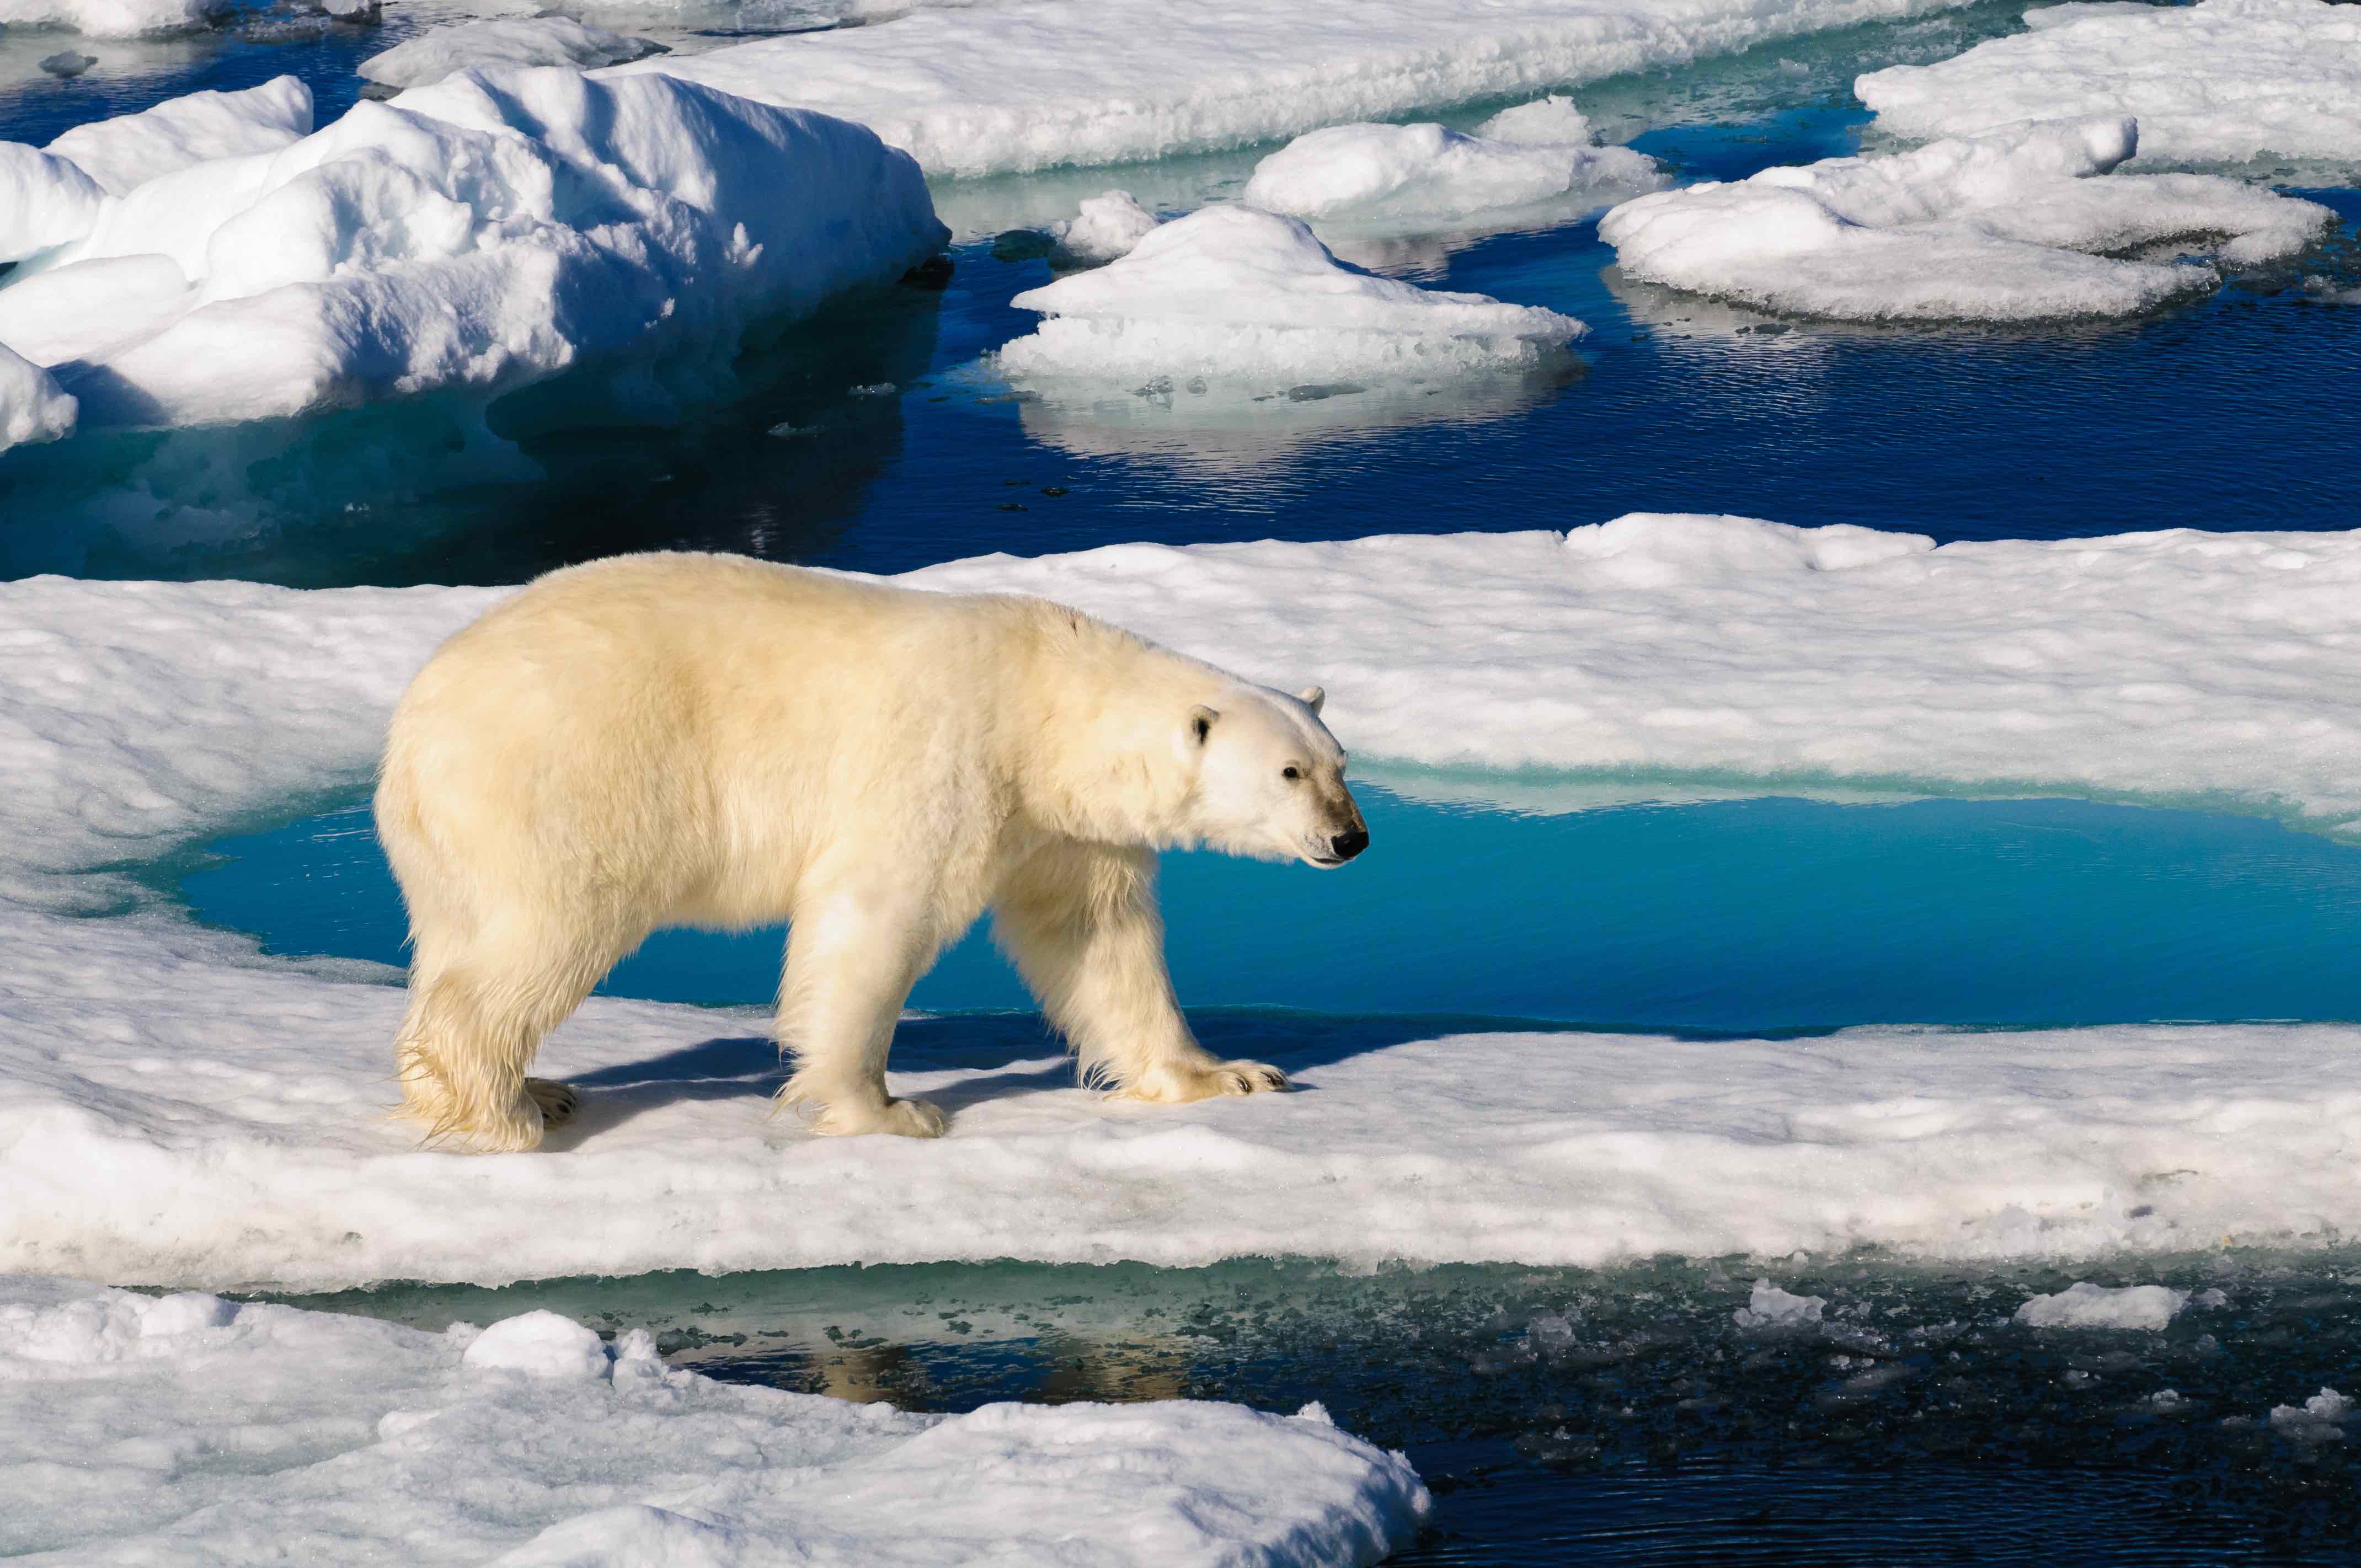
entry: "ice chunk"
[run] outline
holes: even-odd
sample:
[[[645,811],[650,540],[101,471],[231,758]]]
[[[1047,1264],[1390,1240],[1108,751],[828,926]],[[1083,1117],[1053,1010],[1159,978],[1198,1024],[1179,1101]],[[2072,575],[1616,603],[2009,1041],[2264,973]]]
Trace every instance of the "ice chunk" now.
[[[1097,262],[1110,261],[1128,254],[1161,221],[1125,190],[1110,190],[1099,197],[1084,199],[1075,218],[1055,222],[1048,232],[1058,247],[1075,259]]]
[[[1123,258],[1095,271],[1075,274],[1016,296],[1013,304],[1048,316],[1038,330],[999,351],[998,367],[1011,378],[1198,378],[1286,387],[1362,377],[1429,378],[1529,365],[1582,334],[1582,323],[1543,309],[1509,304],[1480,295],[1429,291],[1345,268],[1300,221],[1235,204],[1219,204],[1156,228]]]
[[[1748,1306],[1733,1311],[1733,1321],[1744,1329],[1781,1329],[1804,1327],[1820,1322],[1827,1304],[1825,1298],[1799,1296],[1778,1287],[1766,1278],[1758,1278],[1753,1284]]]
[[[1372,1563],[1410,1541],[1431,1502],[1409,1463],[1323,1423],[1202,1402],[988,1408],[948,1419],[713,1380],[663,1365],[640,1330],[621,1336],[612,1380],[581,1358],[504,1377],[481,1376],[486,1354],[519,1319],[475,1336],[431,1333],[375,1321],[205,1297],[146,1298],[62,1279],[0,1277],[0,1472],[16,1480],[0,1514],[0,1553],[54,1552],[79,1560],[237,1563],[283,1558],[294,1541],[308,1560],[450,1564],[813,1563],[909,1565],[990,1561],[1073,1564]],[[528,1338],[537,1344],[599,1345],[590,1329],[541,1311]]]
[[[1275,142],[1322,126],[1400,117],[1417,111],[1521,94],[1741,50],[1773,38],[1936,10],[1940,0],[1492,0],[1474,9],[1461,0],[1298,0],[1298,4],[1210,6],[1163,0],[1000,0],[996,4],[916,11],[889,24],[748,41],[700,54],[615,68],[623,71],[661,71],[770,103],[811,107],[862,122],[916,156],[930,174],[964,176],[1125,162]]]
[[[366,80],[399,88],[424,86],[467,68],[489,66],[566,66],[586,69],[623,63],[664,52],[665,46],[648,38],[620,34],[555,14],[521,17],[502,17],[450,24],[427,30],[361,62],[356,70]]]
[[[71,432],[77,421],[78,400],[63,391],[48,371],[0,344],[0,448],[56,439]]]
[[[2060,1293],[2033,1296],[2016,1310],[2013,1321],[2026,1327],[2050,1328],[2161,1331],[2188,1304],[2189,1293],[2159,1285],[2106,1288],[2089,1282],[2078,1282]]]
[[[1508,143],[1536,146],[1588,147],[1596,141],[1588,120],[1567,95],[1553,94],[1500,111],[1475,128],[1475,137]]]
[[[2136,148],[2137,129],[2128,118],[2099,116],[2023,126],[1885,157],[1845,158],[1641,197],[1609,213],[1599,225],[1627,274],[1686,291],[1737,300],[1767,310],[1849,320],[2019,320],[2132,313],[2213,288],[2220,279],[2212,268],[2102,256],[2174,239],[2228,236],[2215,249],[2224,259],[2244,264],[2293,254],[2334,220],[2328,209],[2217,178],[2195,175],[2109,176]]]
[[[385,104],[361,103],[333,125],[277,151],[208,159],[148,180],[99,208],[88,234],[22,268],[0,287],[1,342],[58,370],[61,389],[80,396],[82,426],[221,422],[283,416],[456,387],[487,396],[598,356],[662,352],[727,357],[752,316],[803,314],[846,287],[895,278],[943,242],[916,165],[861,127],[807,113],[774,109],[662,77],[603,82],[553,69],[467,72]],[[171,104],[159,123],[187,126],[192,117]]]
[[[2311,1444],[2345,1440],[2344,1426],[2354,1415],[2356,1402],[2334,1388],[2324,1387],[2301,1407],[2276,1406],[2268,1413],[2269,1428],[2298,1443]]]
[[[2100,16],[2125,16],[2148,13],[2155,8],[2147,0],[2067,0],[2061,4],[2040,5],[2027,9],[2022,16],[2027,29],[2039,30],[2062,26]]]
[[[41,250],[76,238],[90,231],[106,194],[101,186],[72,161],[20,143],[0,142],[0,262],[16,261]]]
[[[1436,124],[1336,126],[1308,132],[1259,162],[1243,193],[1244,201],[1268,210],[1312,219],[1361,223],[1444,218],[1573,198],[1602,205],[1666,183],[1653,160],[1626,148],[1597,148],[1587,142],[1587,124],[1565,99],[1554,99],[1502,113],[1487,128],[1508,122],[1510,135],[1465,134]]]
[[[463,1355],[463,1365],[473,1370],[512,1372],[533,1377],[561,1381],[594,1380],[609,1376],[613,1357],[597,1332],[557,1313],[544,1310],[532,1311],[497,1322],[474,1340]]]
[[[1950,60],[1927,66],[1898,65],[1862,75],[1854,89],[1886,130],[1911,137],[1964,137],[2027,120],[2101,114],[2136,116],[2140,127],[2140,161],[2144,166],[2237,163],[2263,156],[2348,162],[2361,159],[2361,15],[2355,7],[2310,0],[2204,0],[2191,6],[2066,5],[2057,10],[2080,13],[2020,35],[1986,41]]]
[[[313,128],[313,101],[309,88],[293,75],[283,75],[254,88],[233,92],[204,91],[173,98],[140,113],[89,122],[68,130],[47,145],[49,154],[71,160],[110,194],[121,195],[149,181],[207,161],[279,150],[310,135]]]
[[[0,0],[0,27],[52,27],[71,29],[90,37],[120,38],[184,31],[201,27],[231,9],[230,0]]]
[[[64,79],[79,77],[96,62],[95,58],[70,49],[57,52],[44,58],[38,63],[38,68],[46,73]]]

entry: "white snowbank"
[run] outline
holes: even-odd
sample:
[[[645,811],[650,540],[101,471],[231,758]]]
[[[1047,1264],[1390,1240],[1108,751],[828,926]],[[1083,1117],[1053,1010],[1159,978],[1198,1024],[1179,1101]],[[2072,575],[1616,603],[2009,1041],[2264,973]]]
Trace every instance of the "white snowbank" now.
[[[1161,225],[1143,236],[1127,255],[1100,269],[1071,275],[1015,297],[1012,304],[1049,317],[1036,332],[999,350],[997,367],[1013,378],[1082,378],[1136,382],[1145,376],[1287,385],[1367,377],[1422,379],[1531,366],[1583,334],[1583,323],[1546,310],[1501,302],[1482,295],[1432,291],[1344,268],[1298,220],[1235,204],[1219,204]]]
[[[70,433],[76,422],[78,404],[74,398],[62,392],[49,373],[0,345],[0,451],[15,445],[52,440]]]
[[[71,160],[110,195],[121,196],[149,181],[207,161],[278,151],[310,135],[313,128],[313,101],[309,88],[294,76],[280,76],[258,86],[236,92],[204,91],[173,98],[139,113],[93,121],[69,129],[46,146],[48,154]]]
[[[2142,165],[2240,163],[2264,155],[2346,162],[2361,158],[2361,17],[2352,6],[2314,0],[2204,0],[2193,6],[2092,7],[2095,12],[2022,35],[1986,41],[1952,59],[1926,66],[1898,65],[1861,76],[1854,90],[1884,129],[1914,137],[1971,135],[2021,121],[2093,114],[2132,115],[2139,121]]]
[[[1048,232],[1059,247],[1075,259],[1096,262],[1111,261],[1127,254],[1161,221],[1127,191],[1116,189],[1081,202],[1076,217],[1053,223]]]
[[[1784,1290],[1766,1278],[1758,1278],[1752,1288],[1748,1306],[1734,1310],[1733,1321],[1741,1328],[1755,1330],[1799,1327],[1821,1321],[1827,1302],[1825,1298],[1801,1296]]]
[[[2190,1293],[2160,1285],[2107,1288],[2085,1281],[2075,1284],[2063,1292],[2032,1297],[2017,1309],[2013,1319],[2019,1325],[2036,1328],[2162,1331],[2190,1301]]]
[[[2128,314],[2214,288],[2220,276],[2210,267],[2104,257],[2167,240],[2229,237],[2208,247],[2231,263],[2251,263],[2294,254],[2334,220],[2329,209],[2218,178],[2197,175],[2108,176],[2137,146],[2133,121],[2104,116],[2026,126],[1884,157],[1839,159],[1641,197],[1607,214],[1599,227],[1627,273],[1648,280],[1780,312],[1850,320],[2030,319]]]
[[[1746,49],[1770,39],[1942,9],[1941,0],[1498,0],[1473,10],[1460,0],[1301,0],[1292,5],[1191,5],[1165,0],[1004,0],[989,5],[925,11],[882,25],[750,41],[699,55],[616,68],[668,72],[763,101],[817,108],[867,124],[936,175],[970,175],[1137,160],[1279,140],[1318,126],[1532,93]]]
[[[664,46],[651,39],[620,34],[555,15],[472,20],[433,27],[365,60],[355,69],[364,79],[399,88],[422,87],[469,68],[563,66],[584,70],[641,60],[664,51]]]
[[[349,1567],[445,1563],[642,1568],[650,1564],[1369,1563],[1408,1541],[1430,1503],[1409,1464],[1309,1417],[1282,1418],[1215,1403],[995,1405],[950,1419],[712,1380],[664,1365],[644,1330],[604,1343],[588,1328],[548,1311],[437,1334],[364,1319],[190,1294],[154,1299],[62,1279],[0,1279],[0,1554],[62,1550],[82,1563],[312,1562]]]
[[[552,1043],[551,1070],[589,1080],[581,1123],[531,1158],[428,1154],[382,1117],[399,990],[333,980],[334,967],[258,963],[248,945],[158,911],[104,920],[74,916],[137,894],[101,870],[366,780],[390,702],[432,647],[500,590],[283,590],[246,584],[104,584],[46,578],[0,587],[0,1266],[168,1284],[335,1286],[392,1277],[468,1279],[999,1256],[1191,1264],[1255,1253],[1586,1264],[1657,1252],[1775,1255],[1873,1244],[1931,1257],[2056,1255],[2361,1233],[2361,1201],[2341,1153],[2361,1100],[2344,1069],[2361,1036],[2348,1026],[2143,1026],[2020,1034],[1870,1028],[1807,1041],[1699,1043],[1626,1036],[1476,1035],[1290,1062],[1312,1093],[1165,1110],[1101,1101],[1071,1086],[1060,1057],[1007,1064],[902,1054],[895,1081],[954,1111],[948,1141],[819,1140],[772,1112],[757,1017],[595,999]],[[913,574],[920,586],[1045,592],[1265,679],[1328,685],[1330,720],[1359,757],[1442,763],[1905,780],[2252,801],[2342,822],[2361,812],[2350,759],[2361,752],[2361,534],[2159,534],[1933,547],[1915,535],[1642,515],[1585,531],[1297,545],[1124,546],[1030,563],[992,556]]]
[[[228,0],[0,0],[0,27],[58,27],[97,38],[123,38],[182,31],[201,27],[230,8]]]
[[[283,416],[456,387],[485,397],[589,359],[659,352],[727,357],[749,318],[805,313],[841,289],[895,277],[942,242],[917,166],[861,127],[813,115],[769,108],[662,77],[608,82],[555,69],[467,73],[384,104],[361,103],[333,125],[279,150],[193,162],[101,204],[86,236],[39,256],[0,285],[0,343],[47,367],[81,400],[82,426],[212,423]]]
[[[1312,219],[1365,225],[1425,223],[1499,209],[1533,207],[1553,202],[1571,212],[1609,203],[1667,183],[1654,160],[1627,148],[1593,146],[1587,121],[1567,99],[1554,96],[1503,112],[1470,136],[1435,124],[1350,124],[1310,131],[1260,161],[1242,193],[1244,201],[1267,210]]]

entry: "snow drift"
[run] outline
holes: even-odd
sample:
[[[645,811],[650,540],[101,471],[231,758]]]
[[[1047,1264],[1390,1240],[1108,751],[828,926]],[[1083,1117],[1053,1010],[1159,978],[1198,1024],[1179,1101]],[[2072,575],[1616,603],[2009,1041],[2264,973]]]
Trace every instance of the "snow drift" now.
[[[2031,125],[1883,157],[1844,158],[1640,197],[1608,213],[1599,225],[1625,272],[1641,279],[1774,311],[1853,321],[2021,320],[2129,314],[2215,288],[2221,278],[2212,267],[2108,257],[2169,240],[2227,237],[2208,247],[2226,263],[2249,264],[2294,254],[2334,220],[2328,208],[2202,175],[2111,175],[2136,148],[2137,129],[2130,119],[2099,117]]]
[[[436,1333],[362,1319],[185,1293],[157,1299],[58,1279],[0,1277],[0,1553],[60,1551],[83,1563],[312,1561],[343,1565],[481,1564],[640,1568],[654,1563],[935,1564],[977,1561],[1246,1565],[1370,1563],[1409,1541],[1430,1501],[1407,1462],[1339,1431],[1315,1410],[1283,1418],[1218,1403],[994,1405],[952,1418],[715,1381],[664,1365],[644,1330],[605,1343],[588,1328],[548,1310]]]

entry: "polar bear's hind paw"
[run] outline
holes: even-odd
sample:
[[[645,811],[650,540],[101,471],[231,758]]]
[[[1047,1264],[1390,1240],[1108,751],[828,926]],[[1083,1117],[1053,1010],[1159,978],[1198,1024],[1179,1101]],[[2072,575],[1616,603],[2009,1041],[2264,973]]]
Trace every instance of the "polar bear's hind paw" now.
[[[579,1111],[580,1100],[577,1092],[571,1085],[553,1080],[528,1078],[524,1081],[525,1092],[541,1111],[544,1127],[556,1127],[569,1123]]]

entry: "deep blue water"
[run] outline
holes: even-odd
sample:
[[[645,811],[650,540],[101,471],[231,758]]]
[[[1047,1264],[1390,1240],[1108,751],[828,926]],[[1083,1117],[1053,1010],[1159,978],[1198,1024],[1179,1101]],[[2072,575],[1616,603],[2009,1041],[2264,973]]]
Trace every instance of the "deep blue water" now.
[[[1463,1014],[1637,1028],[1741,1032],[1894,1023],[2021,1025],[2242,1018],[2361,1019],[2361,848],[2246,817],[2046,799],[1844,805],[1785,798],[1619,806],[1543,815],[1421,800],[1364,784],[1374,848],[1333,873],[1198,853],[1166,856],[1162,884],[1170,959],[1180,995],[1190,1006],[1278,1008],[1330,1015]],[[260,935],[271,951],[403,962],[404,916],[364,806],[212,845],[225,861],[184,876],[180,892],[203,919]],[[608,993],[710,1004],[767,1004],[774,991],[785,930],[738,935],[668,930],[617,969]],[[912,995],[923,1011],[1030,1010],[1030,1000],[981,929],[945,956]]]

